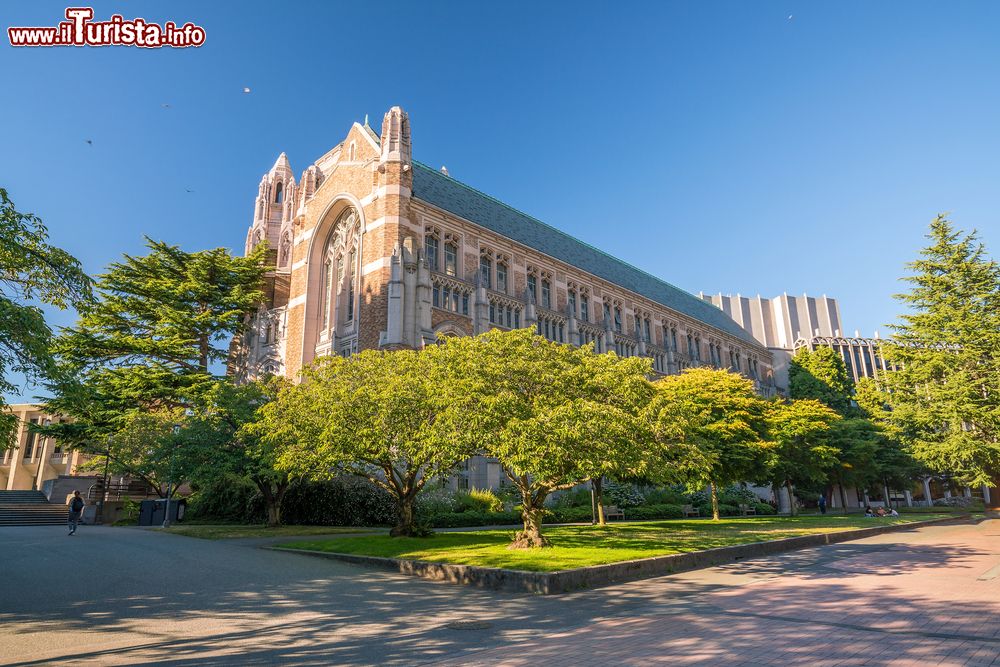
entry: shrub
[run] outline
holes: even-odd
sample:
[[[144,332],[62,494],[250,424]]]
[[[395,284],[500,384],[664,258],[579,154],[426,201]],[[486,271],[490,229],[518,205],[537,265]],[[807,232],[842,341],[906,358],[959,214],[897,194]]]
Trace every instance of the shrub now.
[[[552,523],[568,523],[589,522],[593,520],[593,514],[592,507],[589,505],[585,507],[570,507],[554,508],[546,510],[545,521]]]
[[[644,503],[644,496],[631,484],[625,484],[612,481],[608,481],[604,484],[603,495],[604,505],[613,505],[623,509],[640,505]]]
[[[740,485],[732,485],[722,490],[719,494],[719,502],[725,504],[738,506],[742,504],[752,505],[760,501],[760,498],[751,490]]]
[[[126,498],[123,502],[121,516],[112,524],[116,526],[124,526],[137,525],[140,507],[139,502],[130,498]]]
[[[290,524],[350,526],[393,525],[396,520],[395,503],[388,493],[367,480],[351,476],[344,476],[321,482],[306,482],[295,484],[288,490],[283,505],[283,522]]]
[[[720,516],[740,516],[741,514],[738,506],[725,503],[720,503],[719,510]]]
[[[245,523],[263,523],[265,519],[265,509],[264,502],[256,486],[246,478],[230,475],[221,477],[193,486],[193,493],[188,498],[186,519],[201,522],[211,521]]]
[[[650,504],[631,508],[625,514],[627,520],[633,520],[677,519],[683,516],[681,504]]]
[[[417,496],[416,503],[416,512],[418,516],[422,516],[431,517],[439,514],[443,514],[458,511],[456,505],[456,494],[452,490],[442,487],[435,487],[433,488],[426,488]]]
[[[758,515],[772,515],[776,514],[776,508],[768,503],[758,501],[751,504],[755,508]]]
[[[943,507],[969,508],[977,505],[981,505],[983,503],[979,499],[962,496],[950,496],[952,497],[938,499],[933,502],[933,506]]]
[[[503,511],[504,503],[498,496],[488,489],[482,490],[473,488],[468,491],[460,491],[455,493],[454,497],[455,511],[462,512],[474,511],[475,512],[499,512]]]
[[[323,481],[302,481],[294,483],[289,487],[282,504],[282,524],[295,525],[368,526],[375,525],[392,525],[395,521],[395,506],[389,494],[366,480],[349,476]],[[250,524],[262,524],[266,519],[264,503],[255,485],[244,478],[230,476],[220,478],[197,486],[189,498],[187,519],[203,523],[211,521]]]
[[[591,490],[588,488],[580,488],[566,491],[553,498],[551,504],[552,507],[591,507],[592,501]]]
[[[681,489],[677,487],[658,488],[654,487],[650,487],[641,491],[644,498],[644,504],[649,505],[671,504],[682,505],[688,503],[688,495]]]

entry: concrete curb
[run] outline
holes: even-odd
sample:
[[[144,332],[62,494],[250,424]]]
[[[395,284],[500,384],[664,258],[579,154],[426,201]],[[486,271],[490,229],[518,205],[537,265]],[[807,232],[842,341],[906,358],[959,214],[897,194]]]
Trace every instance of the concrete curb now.
[[[620,562],[552,572],[534,572],[434,562],[283,548],[276,546],[260,547],[265,549],[327,558],[444,582],[518,593],[556,594],[703,568],[795,550],[855,540],[886,533],[912,529],[934,524],[970,518],[963,515],[908,523],[786,538]]]

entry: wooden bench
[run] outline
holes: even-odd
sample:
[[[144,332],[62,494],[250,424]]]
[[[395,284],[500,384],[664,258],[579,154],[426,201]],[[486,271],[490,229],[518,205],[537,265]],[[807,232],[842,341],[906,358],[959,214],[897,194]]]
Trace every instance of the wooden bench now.
[[[606,520],[617,518],[623,521],[625,520],[625,516],[622,510],[615,506],[608,506],[604,508],[604,515]]]
[[[682,507],[682,511],[684,518],[693,517],[700,517],[700,510],[693,506],[689,504]]]
[[[748,504],[740,504],[739,507],[742,516],[755,515],[757,514],[756,508]]]

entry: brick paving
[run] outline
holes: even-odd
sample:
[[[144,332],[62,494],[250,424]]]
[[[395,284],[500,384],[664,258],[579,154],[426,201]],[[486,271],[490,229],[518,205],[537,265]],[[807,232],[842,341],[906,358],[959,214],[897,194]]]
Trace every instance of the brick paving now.
[[[938,531],[927,529],[906,534],[906,538],[884,536],[856,543],[855,556],[819,558],[798,569],[769,571],[765,560],[716,568],[719,589],[679,601],[665,610],[651,604],[627,613],[615,613],[578,627],[521,643],[496,647],[433,663],[438,666],[605,665],[808,665],[812,667],[867,665],[1000,665],[1000,578],[994,571],[1000,561],[1000,519]],[[625,597],[637,586],[656,587],[680,575],[617,587]],[[688,575],[692,581],[711,575],[705,571]],[[740,586],[740,577],[750,577]]]

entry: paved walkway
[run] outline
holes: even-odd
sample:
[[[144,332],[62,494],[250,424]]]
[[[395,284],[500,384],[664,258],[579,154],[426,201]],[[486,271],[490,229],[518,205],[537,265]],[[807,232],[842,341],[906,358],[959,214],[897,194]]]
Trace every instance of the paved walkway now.
[[[326,664],[549,665],[810,665],[1000,665],[1000,519],[975,525],[942,525],[564,596],[539,597],[494,593],[362,569],[344,563],[146,531],[86,527],[69,539],[60,527],[0,528],[0,663],[18,665],[71,664]]]

